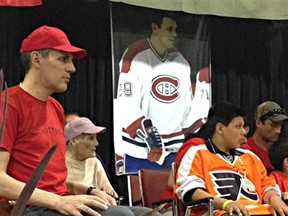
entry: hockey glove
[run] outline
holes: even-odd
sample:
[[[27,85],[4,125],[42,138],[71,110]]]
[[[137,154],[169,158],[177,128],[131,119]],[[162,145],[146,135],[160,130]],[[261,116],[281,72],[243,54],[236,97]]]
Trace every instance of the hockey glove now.
[[[147,159],[152,162],[155,162],[159,160],[163,152],[164,146],[160,135],[158,132],[157,128],[154,126],[153,125],[151,120],[149,119],[143,119],[142,122],[142,129],[138,129],[136,132],[136,133],[146,144],[148,148],[148,155]]]

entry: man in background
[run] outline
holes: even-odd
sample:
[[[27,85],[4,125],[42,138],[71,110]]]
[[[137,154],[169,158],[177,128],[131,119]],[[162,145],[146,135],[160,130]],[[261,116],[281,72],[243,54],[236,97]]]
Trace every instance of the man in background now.
[[[249,137],[246,144],[243,145],[242,148],[248,149],[255,153],[261,160],[268,171],[274,168],[270,162],[268,155],[268,151],[270,147],[278,138],[281,132],[281,128],[284,121],[288,119],[286,115],[285,110],[276,103],[272,101],[265,101],[257,107],[255,115],[255,131],[251,138]]]

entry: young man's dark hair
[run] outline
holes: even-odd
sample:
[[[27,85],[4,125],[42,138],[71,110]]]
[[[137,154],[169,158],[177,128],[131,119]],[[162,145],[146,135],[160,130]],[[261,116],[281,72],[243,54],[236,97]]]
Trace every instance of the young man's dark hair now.
[[[246,111],[242,108],[236,105],[229,102],[224,101],[214,104],[210,109],[208,115],[208,119],[206,123],[206,129],[205,127],[206,133],[206,137],[203,138],[206,138],[211,137],[215,130],[215,126],[217,123],[221,123],[226,126],[230,123],[233,118],[240,116],[244,118],[246,117]]]
[[[206,123],[202,125],[200,129],[195,133],[191,133],[186,135],[185,140],[186,141],[191,138],[196,137],[200,137],[206,139],[207,139],[212,136],[215,130],[215,126],[217,123],[221,123],[226,126],[230,123],[233,118],[238,116],[242,117],[246,119],[246,112],[243,108],[231,103],[226,101],[221,101],[223,102],[215,103],[209,110],[207,121]],[[245,120],[245,125],[247,125],[246,122]]]

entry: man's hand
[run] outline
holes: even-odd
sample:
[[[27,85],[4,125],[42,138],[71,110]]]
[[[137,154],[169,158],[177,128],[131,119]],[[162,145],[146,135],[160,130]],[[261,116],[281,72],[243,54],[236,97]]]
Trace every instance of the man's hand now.
[[[226,210],[229,215],[233,215],[233,212],[237,212],[235,213],[239,216],[249,216],[249,214],[248,209],[245,207],[246,206],[236,201],[232,201],[228,203],[223,210]]]
[[[155,162],[159,160],[161,156],[164,151],[164,145],[162,141],[162,139],[156,127],[154,126],[153,125],[151,120],[149,119],[143,119],[142,122],[142,129],[138,129],[136,132],[136,133],[146,144],[148,148],[148,155],[147,159],[152,162]]]
[[[283,216],[288,215],[288,209],[287,205],[283,202],[280,196],[276,195],[272,195],[269,200],[271,202],[269,203],[272,208],[272,215],[273,215],[277,216],[275,215]]]
[[[91,208],[98,208],[103,210],[107,210],[108,208],[108,203],[99,197],[95,196],[87,195],[72,195],[70,196],[59,196],[59,200],[56,203],[56,205],[55,210],[56,210],[65,215],[67,215],[82,216],[81,212],[85,212],[90,215],[93,216],[99,216],[101,215]]]

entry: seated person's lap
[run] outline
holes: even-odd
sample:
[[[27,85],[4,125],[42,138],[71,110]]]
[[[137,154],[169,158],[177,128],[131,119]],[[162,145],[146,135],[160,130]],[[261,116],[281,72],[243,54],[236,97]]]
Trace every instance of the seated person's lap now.
[[[94,209],[103,216],[139,216],[147,212],[152,209],[143,207],[123,206],[109,206],[108,210],[103,211],[103,210],[98,209]],[[52,209],[45,208],[39,207],[30,207],[26,208],[24,213],[23,216],[61,216],[64,215]],[[157,213],[153,214],[156,216],[160,216],[162,214]],[[89,216],[89,214],[85,213],[81,213],[85,216]]]

